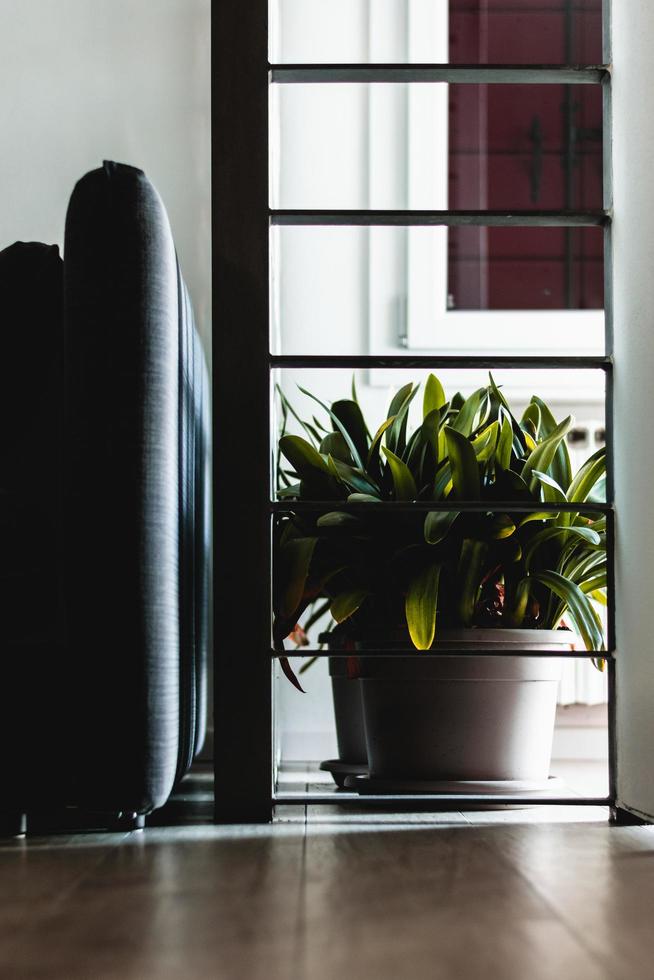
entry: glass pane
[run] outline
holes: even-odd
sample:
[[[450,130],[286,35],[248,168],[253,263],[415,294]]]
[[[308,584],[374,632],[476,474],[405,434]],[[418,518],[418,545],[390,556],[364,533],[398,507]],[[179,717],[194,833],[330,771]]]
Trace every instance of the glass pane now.
[[[567,406],[558,401],[550,386],[553,372],[560,390],[575,398],[581,371],[497,371],[494,378],[505,400],[501,403],[485,372],[438,371],[442,389],[430,392],[437,410],[424,417],[425,373],[414,372],[406,389],[406,372],[396,372],[393,388],[377,385],[374,378],[358,378],[358,410],[352,399],[350,373],[307,370],[280,378],[284,396],[276,392],[273,437],[275,464],[271,492],[290,509],[274,519],[275,588],[272,593],[277,644],[291,634],[291,643],[304,641],[295,624],[306,623],[306,607],[286,583],[296,582],[298,554],[295,538],[318,539],[318,553],[311,552],[306,598],[309,603],[347,593],[360,592],[373,619],[359,619],[368,628],[384,623],[389,629],[402,623],[407,575],[413,566],[437,555],[448,574],[441,590],[440,627],[460,627],[461,608],[453,591],[469,540],[479,541],[480,548],[466,560],[482,562],[472,622],[479,627],[501,626],[509,609],[503,601],[526,575],[549,569],[565,576],[581,569],[569,559],[575,548],[592,569],[592,591],[605,589],[605,518],[592,506],[606,501],[604,474],[597,472],[590,494],[581,507],[583,519],[574,518],[578,531],[559,538],[551,532],[555,515],[525,522],[518,505],[538,505],[551,498],[552,480],[566,494],[578,469],[604,446],[602,405],[577,405],[583,419],[575,427]],[[340,507],[353,493],[366,495],[363,502],[482,500],[488,511],[461,514],[449,525],[418,510],[388,513],[372,509],[344,518]],[[521,626],[557,629],[562,614],[536,586],[533,605],[519,608]],[[557,424],[561,423],[560,442],[569,457],[543,461],[544,475],[530,460]],[[457,427],[459,440],[465,437],[477,463],[458,470],[451,461],[463,451],[448,426]],[[316,511],[294,512],[296,500],[319,503]],[[380,438],[372,438],[391,415],[399,418]],[[326,623],[320,621],[309,641],[314,648]],[[596,372],[598,395],[603,387],[602,374]],[[498,500],[516,504],[496,510]],[[591,649],[603,645],[598,631]],[[506,427],[508,438],[498,438]]]
[[[271,62],[276,63],[379,63],[546,64],[599,64],[602,60],[602,0],[520,0],[519,4],[504,0],[374,0],[275,0],[271,7]]]
[[[274,446],[282,429],[311,440],[315,437],[302,428],[297,418],[289,413],[284,424],[282,406],[278,394],[280,387],[299,418],[319,433],[333,426],[315,397],[327,405],[339,400],[351,398],[352,382],[354,377],[359,402],[370,433],[375,433],[386,417],[391,398],[402,387],[410,383],[421,386],[410,407],[408,425],[412,432],[422,421],[424,385],[430,372],[420,369],[405,368],[354,372],[350,370],[305,368],[274,370],[272,381],[277,390],[272,392],[274,410],[271,434]],[[605,376],[602,370],[574,369],[500,369],[493,372],[494,379],[508,401],[515,416],[520,417],[534,396],[544,400],[558,422],[572,415],[571,428],[580,427],[585,433],[582,438],[574,432],[569,441],[575,468],[603,442],[605,418]],[[466,397],[489,383],[489,372],[478,369],[448,369],[436,371],[449,401],[459,392]],[[271,474],[271,493],[277,490],[277,476]]]
[[[273,85],[271,103],[271,195],[272,207],[306,209],[382,209],[527,210],[598,209],[602,207],[602,95],[600,86],[435,84],[323,84]]]
[[[570,229],[546,228],[383,228],[306,226],[273,228],[271,240],[272,288],[271,346],[276,354],[378,354],[417,350],[456,354],[603,354],[604,348],[603,281],[603,231],[599,228]]]
[[[488,228],[456,227],[448,230],[448,308],[455,310],[602,310],[604,305],[603,284],[603,232],[601,228]]]

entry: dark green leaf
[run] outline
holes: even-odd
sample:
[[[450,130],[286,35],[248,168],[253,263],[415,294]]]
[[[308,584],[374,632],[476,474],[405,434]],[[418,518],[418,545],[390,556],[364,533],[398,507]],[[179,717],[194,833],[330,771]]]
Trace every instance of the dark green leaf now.
[[[341,432],[349,448],[355,463],[360,469],[363,469],[363,463],[356,447],[346,428],[337,416],[330,410],[326,404],[302,387],[298,386],[300,391],[318,403],[327,413],[330,417],[336,429]]]
[[[458,576],[458,599],[457,606],[459,618],[464,627],[472,626],[477,599],[481,584],[483,567],[488,548],[484,542],[472,539],[465,539],[462,545],[459,559]]]
[[[320,453],[326,455],[331,455],[335,458],[351,466],[353,462],[349,448],[343,436],[340,432],[332,432],[325,435],[320,444]]]
[[[556,454],[557,450],[563,441],[572,422],[572,417],[568,416],[544,439],[530,455],[524,464],[521,474],[524,480],[534,488],[537,484],[537,480],[533,475],[533,471],[537,470],[542,473],[548,473]]]
[[[330,610],[331,615],[335,622],[340,623],[350,617],[361,605],[366,598],[370,595],[369,591],[359,589],[341,593],[332,600]]]
[[[368,452],[368,442],[366,425],[360,407],[355,401],[345,400],[340,400],[333,403],[331,410],[333,414],[347,431],[357,450],[361,462],[366,459]]]
[[[386,447],[382,447],[384,453],[388,461],[392,476],[396,500],[400,501],[415,500],[417,496],[417,490],[413,476],[405,463]]]
[[[408,414],[411,403],[418,390],[418,386],[414,386],[407,396],[396,414],[396,417],[390,428],[386,434],[386,444],[388,448],[398,456],[402,458],[406,445],[406,435],[408,420]]]
[[[453,490],[456,497],[461,500],[478,500],[480,495],[480,485],[479,468],[474,450],[468,439],[458,431],[447,425],[445,431],[448,455],[452,471]]]
[[[300,476],[311,475],[311,470],[317,470],[328,474],[328,466],[325,460],[314,447],[300,436],[286,435],[279,440],[279,450],[291,464],[296,473]]]
[[[424,528],[424,533],[425,541],[429,544],[439,544],[446,536],[459,515],[459,512],[450,512],[434,511],[427,514],[425,519]]]
[[[604,650],[604,642],[601,625],[589,599],[577,585],[552,570],[545,570],[532,574],[529,578],[544,585],[560,598],[569,611],[570,616],[576,628],[579,632],[588,650]]]
[[[470,436],[473,430],[476,417],[486,393],[486,388],[480,388],[467,398],[456,416],[450,423],[450,427],[465,436]]]
[[[544,543],[555,538],[562,536],[566,536],[575,537],[589,544],[596,546],[600,544],[600,536],[591,527],[570,527],[554,526],[538,531],[530,541],[525,553],[525,564],[528,570],[535,551]]]
[[[563,490],[567,493],[572,478],[570,458],[566,442],[562,441],[558,447],[556,453],[549,469],[551,475]],[[538,396],[533,396],[531,402],[539,408],[541,421],[541,433],[544,439],[552,434],[557,426],[556,420],[547,405]]]
[[[387,414],[387,418],[397,415],[408,397],[412,394],[414,387],[413,383],[409,383],[401,388],[394,396],[390,404]]]
[[[291,619],[300,607],[315,548],[318,539],[313,537],[289,539],[279,551],[282,579],[284,586],[280,599],[279,614],[285,619]]]

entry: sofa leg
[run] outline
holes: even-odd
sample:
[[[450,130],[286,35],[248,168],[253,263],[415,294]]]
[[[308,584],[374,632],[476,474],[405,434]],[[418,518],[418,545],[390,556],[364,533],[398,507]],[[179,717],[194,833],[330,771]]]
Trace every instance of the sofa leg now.
[[[145,829],[145,815],[141,814],[126,812],[121,812],[116,817],[109,828],[113,831],[127,832]]]
[[[22,836],[26,835],[27,821],[27,815],[23,812],[0,812],[0,836],[5,838]]]

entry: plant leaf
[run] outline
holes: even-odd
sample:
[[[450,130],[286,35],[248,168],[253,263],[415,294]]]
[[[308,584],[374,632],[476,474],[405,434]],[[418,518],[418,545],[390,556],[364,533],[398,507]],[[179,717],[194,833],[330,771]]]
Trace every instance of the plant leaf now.
[[[382,447],[390,468],[395,490],[395,498],[399,501],[415,500],[417,496],[417,490],[413,476],[404,462],[386,447]]]
[[[419,386],[415,385],[409,393],[396,413],[396,417],[386,435],[386,446],[399,457],[403,455],[406,445],[406,433],[408,421],[408,414],[411,403],[417,392]]]
[[[311,470],[318,470],[324,473],[328,473],[329,469],[325,460],[314,447],[300,436],[286,435],[279,440],[279,449],[299,476],[312,475]]]
[[[516,526],[512,518],[507,514],[497,514],[492,520],[490,533],[492,538],[498,540],[503,540],[513,535],[516,530]]]
[[[587,650],[604,650],[604,643],[601,625],[598,617],[589,599],[576,584],[551,570],[542,570],[528,577],[544,585],[560,598],[569,611],[570,616],[583,639]]]
[[[569,488],[572,478],[570,458],[566,442],[562,441],[558,447],[550,467],[551,475],[566,493]],[[539,397],[533,395],[531,402],[539,408],[541,422],[540,427],[542,435],[545,438],[555,431],[557,424],[556,420],[549,408]]]
[[[353,462],[350,451],[344,438],[340,432],[331,432],[324,436],[320,444],[320,453],[326,455],[331,455],[335,458],[349,465]]]
[[[467,500],[477,500],[480,496],[480,485],[479,468],[473,447],[465,435],[449,426],[445,426],[445,432],[448,454],[452,471],[452,481],[454,493],[458,499]]]
[[[483,400],[486,395],[486,388],[480,388],[467,398],[454,419],[450,423],[450,427],[465,436],[470,436],[473,430],[475,418]]]
[[[392,399],[387,414],[387,418],[397,415],[405,401],[413,392],[413,383],[408,383],[397,392]]]
[[[572,417],[568,416],[545,438],[529,456],[525,462],[521,474],[526,483],[530,483],[533,490],[537,484],[537,480],[533,475],[534,470],[547,473],[553,461],[557,451],[572,423]]]
[[[447,402],[444,390],[442,385],[438,378],[434,375],[430,374],[426,381],[423,399],[423,420],[432,412],[441,409]]]
[[[301,693],[306,693],[302,687],[293,670],[289,662],[287,657],[280,657],[278,660],[283,673],[296,689]]]
[[[594,546],[598,546],[601,541],[599,534],[590,527],[580,527],[576,526],[570,527],[555,526],[546,528],[536,533],[530,541],[525,553],[525,564],[528,569],[534,553],[540,545],[561,535],[569,535],[580,539],[585,542]]]
[[[426,515],[424,526],[424,535],[425,541],[429,544],[439,544],[446,536],[459,515],[458,511],[445,512],[441,511],[433,511]]]
[[[489,425],[473,440],[471,444],[477,458],[478,462],[483,462],[489,459],[493,454],[497,438],[499,426],[498,422],[495,421]]]
[[[458,574],[459,578],[458,588],[459,594],[457,606],[459,617],[463,626],[468,627],[472,625],[478,593],[481,585],[483,565],[487,551],[487,545],[481,541],[468,538],[463,541],[459,558]]]
[[[355,445],[361,462],[366,459],[368,452],[368,441],[366,424],[359,406],[355,401],[343,399],[333,403],[331,409],[333,414],[347,431]]]
[[[281,579],[284,584],[279,603],[279,615],[285,619],[292,618],[301,605],[312,559],[318,539],[314,537],[303,537],[289,540],[278,550],[281,564]]]
[[[386,419],[379,428],[374,436],[368,453],[366,467],[369,470],[379,452],[381,441],[385,431],[390,427],[395,420],[396,416],[394,415]]]
[[[360,589],[342,592],[331,601],[330,612],[333,619],[339,624],[348,618],[361,606],[363,602],[371,593],[367,590]]]
[[[541,485],[543,490],[543,497],[546,502],[559,503],[567,503],[567,496],[557,481],[547,474],[537,470],[533,470],[532,474],[538,481]]]
[[[359,492],[373,495],[379,492],[377,485],[368,477],[366,473],[343,462],[329,455],[328,462],[330,470],[334,476],[347,486],[354,492]]]
[[[320,516],[316,523],[317,527],[323,528],[326,527],[338,527],[355,525],[359,523],[358,518],[353,514],[341,511],[334,511]]]
[[[510,467],[513,442],[513,430],[508,417],[504,414],[502,420],[502,424],[495,454],[496,464],[503,469],[508,471]]]
[[[605,474],[606,466],[606,450],[604,446],[590,456],[581,467],[570,484],[568,494],[568,498],[571,503],[581,503],[585,502],[598,481]]]
[[[302,420],[284,393],[280,385],[276,384],[276,389],[280,398],[283,410],[285,414],[283,424],[283,434],[285,433],[286,425],[286,415],[291,414],[311,439],[315,440],[317,446],[320,442],[320,435],[316,428]],[[318,421],[314,419],[314,422]]]
[[[538,438],[541,422],[541,415],[539,406],[532,400],[523,413],[521,420],[521,425],[529,434],[534,440],[538,440]]]
[[[410,583],[405,602],[405,614],[410,636],[415,647],[419,650],[426,650],[431,648],[435,635],[438,591],[441,568],[441,564],[433,564],[421,571]]]
[[[304,394],[319,404],[330,417],[336,429],[341,432],[349,448],[355,463],[360,469],[363,469],[363,463],[356,447],[348,431],[336,414],[323,402],[309,391],[298,385],[299,390]]]

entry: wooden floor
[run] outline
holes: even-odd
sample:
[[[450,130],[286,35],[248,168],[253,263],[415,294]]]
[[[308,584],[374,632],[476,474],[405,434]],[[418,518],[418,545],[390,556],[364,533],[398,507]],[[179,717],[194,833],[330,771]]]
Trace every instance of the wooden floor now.
[[[0,846],[0,977],[4,980],[211,980],[441,980],[514,980],[654,977],[654,827],[608,827],[605,810],[574,808],[400,816],[329,812],[299,807],[285,810],[274,826],[156,828],[125,835],[94,834],[11,841]]]

